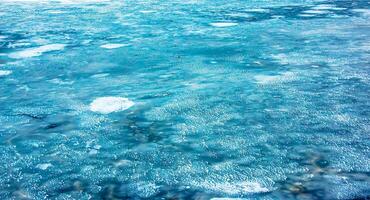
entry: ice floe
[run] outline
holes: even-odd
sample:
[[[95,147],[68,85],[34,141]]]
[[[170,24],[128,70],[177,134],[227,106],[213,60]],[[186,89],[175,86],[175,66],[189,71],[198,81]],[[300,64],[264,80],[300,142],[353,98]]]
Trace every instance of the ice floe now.
[[[213,22],[215,23],[210,23],[211,26],[218,27],[230,27],[238,25],[238,23],[230,22]]]
[[[142,10],[138,12],[140,12],[141,13],[146,14],[149,13],[153,13],[157,11],[151,10]]]
[[[309,10],[303,11],[303,13],[312,14],[325,14],[329,13],[329,11],[321,9],[311,9],[313,10]]]
[[[90,3],[99,3],[108,2],[111,0],[1,0],[4,2],[13,3],[11,2],[18,3],[54,3],[69,4],[73,4]]]
[[[334,5],[328,4],[322,4],[318,5],[312,8],[315,10],[345,10],[346,8],[335,7]]]
[[[111,43],[109,44],[105,44],[100,46],[101,48],[110,49],[120,48],[123,47],[128,46],[128,44]]]
[[[13,72],[9,70],[0,70],[0,78],[2,76],[6,76],[11,74]]]
[[[102,97],[95,99],[90,105],[90,110],[94,112],[97,112],[103,114],[108,114],[114,112],[123,111],[133,106],[134,104],[134,102],[126,98],[120,97]]]
[[[66,45],[64,44],[47,44],[49,45],[38,46],[40,47],[31,48],[16,52],[9,54],[9,57],[14,59],[27,58],[34,57],[42,55],[42,54],[47,52],[63,50],[64,49]]]
[[[353,12],[359,13],[365,16],[370,16],[370,9],[352,9]]]
[[[262,13],[265,12],[269,12],[269,10],[268,9],[258,8],[252,8],[245,11],[250,12],[258,12]]]
[[[50,163],[42,163],[44,164],[39,164],[35,167],[40,169],[42,170],[45,170],[53,165]]]
[[[230,182],[222,183],[206,182],[202,184],[202,187],[205,187],[205,189],[218,192],[227,194],[232,195],[238,195],[252,193],[262,193],[269,192],[269,189],[261,185],[260,183],[256,182],[248,182],[228,183]]]

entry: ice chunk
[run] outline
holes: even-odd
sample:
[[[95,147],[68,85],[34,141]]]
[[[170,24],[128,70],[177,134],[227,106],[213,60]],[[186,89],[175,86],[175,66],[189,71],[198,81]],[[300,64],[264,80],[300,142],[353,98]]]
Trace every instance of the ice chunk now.
[[[353,13],[354,12],[360,13],[365,16],[370,16],[370,9],[352,9]]]
[[[321,10],[317,9],[311,9],[313,10],[309,10],[303,11],[303,13],[312,14],[325,14],[329,13],[329,11],[320,9]]]
[[[153,13],[156,11],[152,10],[142,10],[138,12],[145,14],[149,13]]]
[[[230,183],[228,182],[222,183],[206,182],[201,185],[206,189],[231,195],[245,194],[252,193],[262,193],[269,192],[269,189],[256,182],[246,182]]]
[[[12,58],[18,59],[22,58],[26,58],[39,56],[46,52],[62,50],[64,49],[66,45],[64,44],[50,44],[46,45],[34,48],[30,48],[22,51],[16,52],[9,54],[9,57]]]
[[[230,22],[213,22],[215,23],[210,23],[211,26],[218,27],[229,27],[238,25],[238,23]]]
[[[2,76],[6,76],[11,74],[13,72],[9,70],[0,70],[0,78]]]
[[[42,170],[45,170],[53,165],[50,163],[42,163],[44,164],[39,164],[35,167],[40,169]]]
[[[111,43],[109,44],[105,44],[100,46],[101,48],[110,49],[120,48],[123,47],[128,46],[128,44],[121,44],[115,43]]]
[[[120,97],[102,97],[95,99],[90,105],[90,109],[91,111],[100,113],[104,114],[108,114],[114,112],[122,111],[127,109],[134,105],[134,102],[133,102],[126,98]]]
[[[270,11],[268,9],[258,8],[252,8],[245,11],[252,12],[261,12],[259,13],[268,12]]]
[[[259,75],[255,76],[255,78],[258,84],[265,85],[271,84],[275,84],[279,83],[288,82],[293,80],[296,78],[296,74],[292,72],[286,72],[279,75]]]

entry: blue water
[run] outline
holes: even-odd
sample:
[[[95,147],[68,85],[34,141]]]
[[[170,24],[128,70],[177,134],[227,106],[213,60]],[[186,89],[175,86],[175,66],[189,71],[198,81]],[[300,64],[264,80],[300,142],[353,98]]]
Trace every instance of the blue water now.
[[[364,0],[350,1],[285,0],[279,1],[191,0],[158,1],[84,0],[0,0],[0,199],[206,199],[229,198],[262,199],[359,199],[370,197],[370,3]]]

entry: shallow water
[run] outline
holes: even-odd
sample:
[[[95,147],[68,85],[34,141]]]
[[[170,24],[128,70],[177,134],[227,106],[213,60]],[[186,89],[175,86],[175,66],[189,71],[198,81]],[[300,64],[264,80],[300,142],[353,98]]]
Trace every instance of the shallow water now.
[[[272,1],[216,1],[204,0],[192,1],[46,0],[0,0],[0,199],[196,199],[227,198],[266,199],[348,199],[370,197],[370,98],[370,6],[368,1],[304,1],[294,0]]]

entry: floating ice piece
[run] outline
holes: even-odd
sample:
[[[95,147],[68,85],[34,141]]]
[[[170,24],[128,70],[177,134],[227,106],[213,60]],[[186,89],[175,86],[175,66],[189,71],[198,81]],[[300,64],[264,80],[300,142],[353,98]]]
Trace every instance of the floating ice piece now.
[[[44,164],[39,164],[35,167],[40,169],[42,170],[45,170],[53,165],[50,163],[42,163]]]
[[[65,12],[58,10],[52,10],[47,13],[54,14],[62,14]]]
[[[102,48],[109,49],[113,49],[123,47],[128,46],[128,44],[123,44],[113,43],[109,43],[111,44],[106,44],[99,46]]]
[[[322,4],[318,5],[312,8],[315,10],[344,10],[347,8],[335,7],[334,5],[328,4]]]
[[[251,8],[253,9],[249,9],[245,11],[252,12],[269,12],[269,10],[268,9],[258,8]]]
[[[308,14],[300,14],[297,16],[304,17],[314,17],[316,15]]]
[[[126,98],[120,97],[102,97],[95,99],[90,105],[90,109],[91,111],[100,113],[104,114],[108,114],[114,112],[123,111],[129,108],[134,105],[134,102],[133,102]]]
[[[325,14],[329,13],[329,11],[320,9],[321,10],[313,9],[311,10],[307,10],[302,12],[304,13],[311,14]]]
[[[16,2],[25,3],[55,3],[68,4],[72,4],[89,3],[101,3],[110,1],[108,0],[3,0],[1,1],[8,2],[13,2],[18,3]]]
[[[146,14],[149,13],[153,13],[157,11],[151,10],[142,10],[138,12],[140,12],[141,13]]]
[[[256,75],[255,78],[258,84],[264,85],[273,84],[281,83],[291,81],[295,79],[296,78],[296,74],[292,72],[286,72],[279,75]]]
[[[210,23],[211,26],[218,27],[229,27],[238,25],[238,23],[230,22],[213,22],[215,23]]]
[[[129,160],[122,159],[124,160],[119,160],[113,164],[115,165],[113,166],[118,167],[127,166],[131,164],[131,161]]]
[[[9,57],[12,58],[18,59],[22,58],[26,58],[39,56],[46,52],[62,50],[64,49],[66,45],[64,44],[50,44],[46,45],[34,48],[30,48],[22,51],[16,52],[9,54]]]
[[[6,76],[11,74],[13,72],[9,70],[0,70],[0,78],[2,76]]]
[[[223,183],[219,183],[207,182],[202,185],[206,188],[206,189],[231,195],[245,194],[252,193],[262,193],[269,192],[269,189],[256,182],[249,182],[229,183],[230,182]]]
[[[353,13],[354,12],[360,13],[365,16],[370,16],[370,9],[352,9]]]

